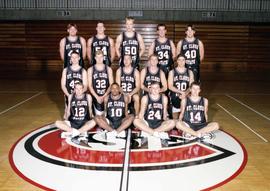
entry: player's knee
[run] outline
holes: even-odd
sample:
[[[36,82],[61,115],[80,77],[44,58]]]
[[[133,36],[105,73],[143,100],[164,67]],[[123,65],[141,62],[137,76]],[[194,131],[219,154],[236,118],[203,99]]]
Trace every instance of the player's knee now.
[[[55,126],[59,128],[60,124],[61,126],[61,121],[59,120],[58,119],[55,123]]]
[[[220,127],[218,123],[217,122],[213,122],[213,126],[214,130],[218,130]]]

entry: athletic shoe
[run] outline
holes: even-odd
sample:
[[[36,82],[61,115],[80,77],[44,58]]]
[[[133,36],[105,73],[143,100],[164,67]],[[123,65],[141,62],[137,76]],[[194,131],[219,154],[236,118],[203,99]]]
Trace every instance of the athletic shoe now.
[[[168,140],[169,138],[168,133],[164,132],[159,132],[158,135],[159,138],[163,140]]]
[[[124,129],[123,131],[122,131],[116,135],[118,136],[117,137],[121,138],[125,138],[126,137],[126,133]]]
[[[188,133],[184,132],[182,133],[182,137],[188,140],[193,140],[197,138],[197,137],[194,136]]]
[[[61,138],[65,139],[72,136],[72,132],[61,132]]]
[[[80,135],[80,133],[77,129],[73,128],[72,129],[72,135],[71,136],[72,138]]]
[[[214,134],[210,132],[211,133],[206,133],[201,136],[200,140],[210,140],[214,138]]]
[[[71,140],[72,142],[79,145],[81,140],[79,136],[74,136],[76,137],[72,137]]]
[[[107,132],[106,134],[106,138],[108,142],[112,142],[115,143],[116,141],[117,132],[114,130],[110,132]]]

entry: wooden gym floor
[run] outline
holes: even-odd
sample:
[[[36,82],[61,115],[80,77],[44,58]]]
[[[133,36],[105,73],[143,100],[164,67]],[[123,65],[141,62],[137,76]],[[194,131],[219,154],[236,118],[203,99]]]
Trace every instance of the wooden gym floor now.
[[[202,94],[209,99],[209,119],[220,123],[222,129],[234,136],[245,146],[248,154],[248,161],[244,170],[234,179],[222,186],[214,189],[220,191],[255,191],[265,191],[270,190],[270,147],[269,143],[270,139],[270,88],[269,84],[270,80],[267,73],[261,74],[239,74],[235,73],[214,75],[206,72],[203,76],[203,89]],[[15,80],[0,79],[0,96],[0,190],[25,191],[35,191],[41,189],[32,185],[19,177],[11,168],[9,162],[9,151],[12,146],[20,137],[33,130],[53,122],[57,119],[61,119],[63,112],[63,97],[60,88],[60,81],[56,80],[25,80],[21,79]]]

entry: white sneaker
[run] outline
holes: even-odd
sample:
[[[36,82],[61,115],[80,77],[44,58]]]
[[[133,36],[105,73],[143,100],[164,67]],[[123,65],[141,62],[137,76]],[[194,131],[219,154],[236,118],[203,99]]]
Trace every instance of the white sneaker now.
[[[203,140],[210,140],[214,138],[214,134],[210,132],[211,133],[206,133],[202,135],[200,139]]]
[[[65,139],[72,136],[72,132],[61,132],[61,138]]]
[[[121,130],[121,132],[117,134],[117,137],[124,138],[126,137],[126,133],[124,129],[122,132]]]
[[[159,132],[158,134],[160,135],[158,135],[160,139],[169,139],[168,133],[164,132]]]
[[[116,141],[117,132],[114,130],[110,132],[107,132],[106,134],[106,138],[108,142],[112,142],[115,143]]]
[[[182,135],[185,139],[189,140],[193,140],[197,138],[196,137],[188,133],[184,132],[183,131]]]
[[[80,133],[77,129],[73,128],[72,129],[72,135],[71,136],[72,138],[77,136],[81,134]]]

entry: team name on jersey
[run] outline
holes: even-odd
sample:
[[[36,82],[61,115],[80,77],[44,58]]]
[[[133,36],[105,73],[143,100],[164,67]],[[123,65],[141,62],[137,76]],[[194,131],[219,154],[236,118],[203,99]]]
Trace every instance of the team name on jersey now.
[[[81,44],[77,43],[73,44],[68,44],[66,45],[66,49],[81,49]]]
[[[133,77],[129,76],[122,76],[121,78],[121,82],[135,82],[135,79]]]
[[[114,102],[109,102],[108,105],[108,107],[125,107],[125,103],[121,101],[112,101]]]
[[[93,43],[93,46],[109,46],[109,42],[105,41],[97,41]]]
[[[169,45],[165,45],[167,44],[163,45],[162,45],[155,47],[155,51],[166,50],[171,50],[171,46]]]
[[[189,105],[186,107],[186,111],[204,111],[205,107],[201,105],[191,105],[193,106]]]
[[[192,65],[196,63],[196,60],[194,59],[190,60],[186,60],[186,64],[188,65]]]
[[[148,105],[148,109],[163,109],[163,105],[160,103],[153,103]]]
[[[123,46],[130,45],[138,45],[138,41],[136,40],[126,40],[124,41],[123,42]]]
[[[94,79],[101,78],[108,78],[108,74],[106,73],[95,73],[93,76]]]
[[[71,106],[87,106],[88,104],[89,103],[85,100],[79,101],[81,100],[76,100],[78,101],[73,101],[71,102]]]
[[[186,44],[184,45],[183,46],[183,50],[192,49],[199,49],[199,45],[197,44]]]
[[[175,81],[183,80],[184,81],[189,81],[189,77],[188,76],[178,75],[180,76],[176,76],[172,79]]]
[[[160,82],[161,81],[160,77],[154,76],[146,76],[146,77],[145,81],[150,82],[154,82],[152,81],[156,82]]]
[[[79,73],[70,73],[68,74],[67,75],[67,79],[75,78],[82,79],[82,75]]]

